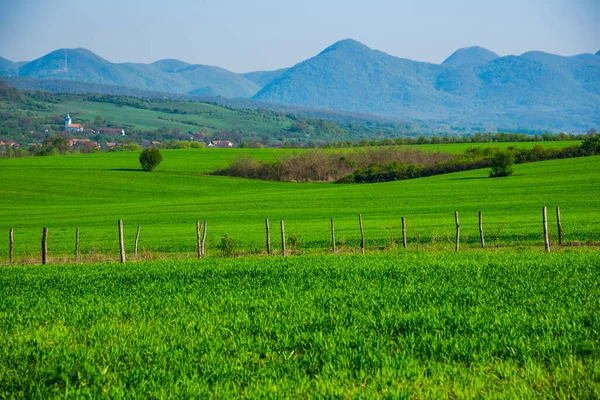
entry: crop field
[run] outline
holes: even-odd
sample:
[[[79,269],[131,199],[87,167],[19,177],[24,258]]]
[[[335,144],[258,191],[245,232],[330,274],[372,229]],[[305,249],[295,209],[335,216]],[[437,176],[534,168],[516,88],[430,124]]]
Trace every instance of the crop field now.
[[[330,247],[330,217],[335,218],[337,248],[344,253],[356,251],[359,243],[358,214],[363,214],[367,252],[397,249],[400,235],[400,217],[407,217],[408,249],[429,249],[451,250],[454,246],[454,210],[460,213],[462,249],[478,248],[478,210],[483,212],[487,244],[490,248],[542,246],[541,207],[549,207],[551,246],[556,247],[556,231],[553,206],[561,206],[565,244],[595,244],[600,242],[600,157],[557,160],[517,165],[513,177],[490,179],[486,169],[413,180],[367,185],[342,185],[330,183],[300,184],[258,181],[206,175],[242,154],[268,159],[273,159],[289,150],[253,149],[193,149],[163,151],[164,161],[155,173],[140,172],[137,153],[117,153],[12,159],[0,159],[0,169],[5,177],[0,194],[0,262],[8,261],[8,229],[14,228],[16,262],[39,262],[42,227],[49,227],[49,250],[51,259],[68,261],[74,250],[75,228],[81,229],[81,251],[83,256],[118,255],[117,220],[124,220],[127,252],[131,255],[136,228],[141,225],[140,252],[145,254],[168,253],[193,254],[196,246],[195,221],[207,220],[207,255],[218,255],[221,237],[226,234],[235,239],[239,254],[264,254],[265,218],[270,218],[274,251],[278,251],[279,220],[285,220],[287,238],[294,237],[293,253],[327,252]]]
[[[141,262],[124,265],[113,263],[2,267],[0,274],[0,397],[14,398],[83,397],[148,398],[152,397],[279,398],[333,397],[338,398],[600,398],[600,259],[597,252],[573,250],[549,255],[540,252],[466,253],[412,253],[399,255],[272,257]]]

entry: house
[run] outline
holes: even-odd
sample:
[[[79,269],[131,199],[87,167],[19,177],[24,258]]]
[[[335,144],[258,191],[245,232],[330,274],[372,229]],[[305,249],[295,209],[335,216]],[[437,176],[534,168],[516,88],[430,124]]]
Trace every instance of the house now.
[[[105,134],[115,134],[125,136],[125,132],[124,129],[114,128],[100,128],[98,131],[98,133]]]
[[[69,114],[67,114],[65,118],[65,129],[66,131],[75,133],[84,131],[84,129],[83,125],[77,124],[73,124]]]
[[[15,142],[8,142],[0,141],[0,146],[4,146],[13,148],[14,149],[19,148],[20,146],[20,144]]]
[[[107,142],[106,145],[107,148],[111,149],[116,147],[118,145],[114,142]]]
[[[208,143],[208,147],[225,148],[229,148],[233,147],[233,143],[225,140],[226,141],[211,141]]]
[[[79,146],[83,146],[90,143],[90,140],[88,139],[73,139],[69,140],[70,147]]]

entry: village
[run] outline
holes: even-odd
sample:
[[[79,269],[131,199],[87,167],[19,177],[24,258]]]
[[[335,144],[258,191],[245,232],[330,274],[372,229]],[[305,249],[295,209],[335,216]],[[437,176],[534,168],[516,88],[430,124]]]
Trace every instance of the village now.
[[[67,139],[69,148],[74,152],[90,152],[103,150],[107,151],[125,149],[136,145],[142,148],[161,147],[162,143],[156,140],[145,140],[140,143],[133,141],[129,142],[117,141],[95,141],[91,139],[82,137],[75,137]],[[66,114],[64,122],[64,130],[61,132],[70,136],[112,135],[116,137],[123,137],[127,135],[125,129],[119,128],[103,127],[94,129],[85,127],[84,125],[73,122],[69,114]],[[226,140],[219,140],[205,141],[207,135],[203,132],[189,132],[189,141],[197,143],[197,147],[220,148],[231,148],[236,147],[233,142]],[[20,143],[13,141],[6,141],[0,140],[0,154],[14,154],[19,150],[30,149],[43,146],[43,143]],[[36,132],[30,132],[32,135]]]

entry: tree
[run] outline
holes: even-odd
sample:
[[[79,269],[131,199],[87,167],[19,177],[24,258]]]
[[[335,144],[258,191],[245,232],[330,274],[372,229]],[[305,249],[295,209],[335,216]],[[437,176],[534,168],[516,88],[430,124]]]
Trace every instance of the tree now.
[[[139,158],[140,163],[144,171],[151,171],[155,169],[162,161],[162,156],[159,151],[160,150],[153,148],[143,150]]]
[[[514,154],[512,152],[505,150],[498,150],[492,155],[491,160],[492,165],[491,166],[490,177],[500,177],[509,176],[513,174],[513,167],[515,160]]]

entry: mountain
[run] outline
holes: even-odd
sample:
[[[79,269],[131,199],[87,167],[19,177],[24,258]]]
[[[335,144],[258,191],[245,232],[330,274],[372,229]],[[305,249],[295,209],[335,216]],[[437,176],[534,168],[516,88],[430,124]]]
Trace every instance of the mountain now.
[[[262,88],[275,79],[279,77],[285,73],[289,68],[285,68],[272,71],[261,71],[246,73],[242,74],[245,78],[255,83]]]
[[[20,67],[26,63],[24,62],[13,62],[7,59],[0,57],[0,76],[13,76],[17,74]]]
[[[596,52],[598,53],[595,53],[596,56],[600,56],[600,51]]]
[[[482,65],[501,57],[497,54],[484,48],[477,46],[470,47],[464,48],[458,50],[448,57],[441,65],[453,66]]]
[[[177,60],[162,60],[151,64],[131,63],[112,63],[85,49],[60,49],[24,65],[18,71],[18,76],[25,77],[59,80],[68,80],[106,85],[115,85],[152,91],[195,94],[200,93],[228,97],[250,97],[260,89],[258,85],[242,76],[218,67],[202,65],[193,65]]]
[[[600,64],[595,56],[565,57],[539,52],[529,52],[520,56],[494,57],[491,61],[478,63],[468,62],[476,59],[466,56],[489,54],[481,50],[461,52],[453,59],[441,65],[425,63],[393,57],[352,40],[344,40],[329,47],[320,54],[293,67],[264,87],[254,98],[258,100],[346,111],[372,113],[400,118],[434,121],[457,125],[478,124],[486,129],[546,128],[556,130],[584,130],[600,125]]]

